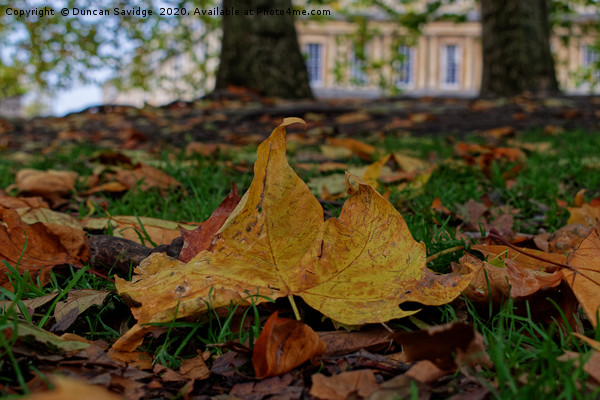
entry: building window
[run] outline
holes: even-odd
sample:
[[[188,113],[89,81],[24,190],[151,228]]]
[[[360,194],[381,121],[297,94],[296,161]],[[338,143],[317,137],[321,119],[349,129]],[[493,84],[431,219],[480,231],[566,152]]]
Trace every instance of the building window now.
[[[366,85],[368,80],[366,72],[367,48],[365,47],[362,49],[355,47],[352,52],[351,57],[350,82],[352,84],[361,86]]]
[[[308,74],[310,85],[318,85],[322,84],[323,80],[322,55],[322,45],[317,43],[309,43],[306,47],[306,66]]]
[[[446,45],[443,47],[442,62],[442,86],[448,88],[457,88],[460,83],[460,47],[456,45]]]
[[[399,63],[397,68],[397,72],[396,87],[403,88],[411,86],[413,82],[413,76],[414,72],[413,69],[414,49],[408,46],[400,45],[398,48],[398,53]]]
[[[596,79],[600,79],[600,69],[598,68],[598,64],[600,60],[600,53],[597,48],[590,46],[582,46],[582,66],[592,71],[592,76]]]

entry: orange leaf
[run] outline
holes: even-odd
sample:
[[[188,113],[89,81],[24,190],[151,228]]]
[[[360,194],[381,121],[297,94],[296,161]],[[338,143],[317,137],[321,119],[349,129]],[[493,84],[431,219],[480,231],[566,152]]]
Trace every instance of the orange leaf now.
[[[347,138],[343,139],[337,138],[328,138],[327,143],[349,149],[355,154],[361,158],[368,161],[371,160],[371,157],[375,150],[373,146],[357,140],[352,138]]]
[[[326,346],[316,333],[307,325],[300,321],[279,317],[276,311],[268,319],[254,346],[252,361],[256,377],[263,378],[284,374],[312,358],[325,352]]]
[[[25,222],[16,210],[0,207],[0,258],[14,267],[18,265],[18,271],[22,273],[27,270],[35,276],[39,274],[42,284],[47,283],[50,271],[53,266],[71,262],[76,263],[87,259],[88,249],[84,231],[80,228],[50,221],[40,221],[39,216],[25,214],[23,218],[32,218],[31,224]],[[29,210],[33,213],[43,213],[45,217],[51,216],[73,220],[70,216],[54,212],[48,209],[41,208]],[[2,263],[0,267],[0,286],[10,288],[7,275],[8,268]],[[27,213],[27,209],[18,210]]]
[[[196,255],[202,251],[208,249],[211,244],[211,241],[214,235],[221,227],[240,201],[240,196],[236,186],[232,183],[231,191],[208,219],[197,228],[191,231],[179,228],[183,239],[183,246],[179,258],[182,262],[188,262]]]
[[[597,229],[593,229],[587,237],[582,241],[577,249],[569,256],[567,264],[573,269],[562,269],[565,280],[572,290],[579,302],[584,312],[595,328],[597,324],[597,315],[600,305],[600,240]]]

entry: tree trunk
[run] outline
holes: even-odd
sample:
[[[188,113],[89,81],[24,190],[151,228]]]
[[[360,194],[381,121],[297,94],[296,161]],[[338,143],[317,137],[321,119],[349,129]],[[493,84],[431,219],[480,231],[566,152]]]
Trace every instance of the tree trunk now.
[[[241,86],[256,90],[262,95],[286,98],[313,98],[304,61],[297,39],[293,16],[286,13],[292,8],[291,0],[223,0],[224,10],[239,10],[239,15],[223,15],[223,35],[220,62],[216,82],[216,89],[225,88],[229,85]],[[270,15],[269,10],[281,14],[282,10],[284,15]],[[243,15],[249,10],[253,11],[253,15]],[[260,15],[256,15],[259,10],[268,10]]]
[[[507,96],[529,92],[539,95],[558,93],[558,86],[556,78],[553,58],[551,54],[549,38],[550,34],[548,7],[547,0],[481,0],[482,28],[483,67],[481,96],[492,96],[496,95]]]

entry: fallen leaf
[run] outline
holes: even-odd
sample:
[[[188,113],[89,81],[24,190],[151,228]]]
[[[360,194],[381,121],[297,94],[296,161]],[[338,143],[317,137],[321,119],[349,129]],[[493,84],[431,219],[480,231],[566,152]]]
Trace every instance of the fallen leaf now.
[[[312,375],[312,385],[310,389],[309,394],[314,397],[321,400],[345,400],[354,395],[360,398],[365,398],[378,389],[378,385],[372,370],[362,369],[364,370],[351,371],[343,372],[339,374],[328,377],[319,373]]]
[[[79,400],[83,398],[87,398],[97,400],[121,400],[123,396],[112,392],[100,386],[88,384],[79,380],[59,375],[47,375],[55,389],[48,391],[35,393],[23,398],[29,400]]]
[[[0,207],[0,259],[3,259],[22,274],[27,271],[34,276],[38,276],[42,285],[47,283],[51,268],[56,265],[72,263],[78,263],[86,259],[89,253],[84,233],[66,227],[50,226],[37,222],[30,225],[23,221],[16,210]],[[3,262],[0,266],[0,286],[9,289],[13,286],[8,281],[8,269]],[[36,209],[42,210],[51,211],[46,209]]]
[[[96,305],[101,305],[109,292],[104,290],[86,289],[81,289],[79,290],[72,290],[68,292],[67,299],[68,300],[59,302],[56,305],[53,315],[58,324],[71,310],[76,310],[76,316],[82,313],[90,307]]]
[[[592,228],[588,226],[580,224],[569,224],[560,228],[551,234],[546,233],[540,234],[534,237],[534,241],[537,247],[545,252],[558,253],[565,259],[562,262],[566,261],[566,257],[562,255],[576,248],[584,238],[588,236]]]
[[[285,125],[304,121],[291,117],[273,131],[272,136],[259,146],[254,178],[248,191],[213,240],[212,251],[203,251],[186,265],[155,252],[137,267],[132,283],[116,277],[117,289],[121,295],[128,296],[142,306],[131,308],[139,324],[172,320],[176,309],[179,317],[202,314],[210,307],[217,308],[246,299],[256,293],[269,298],[298,295],[312,307],[338,322],[353,325],[385,321],[410,315],[417,311],[404,311],[397,306],[406,300],[431,305],[444,304],[454,299],[468,284],[473,275],[469,273],[465,276],[454,274],[438,275],[427,269],[424,244],[415,242],[404,220],[394,207],[370,186],[355,178],[359,188],[352,188],[347,175],[347,185],[350,195],[338,217],[323,221],[323,209],[307,187],[288,165],[285,152]],[[254,303],[265,301],[263,297],[254,296]],[[125,335],[122,339],[127,342],[131,339]]]
[[[548,253],[532,249],[524,249],[522,250],[528,254],[546,259],[548,262],[543,261],[530,257],[507,246],[501,245],[473,245],[471,248],[480,252],[486,257],[488,261],[496,259],[504,263],[507,258],[518,263],[521,267],[536,270],[540,270],[546,272],[552,272],[558,270],[559,268],[557,264],[565,264],[567,260],[566,256],[562,254],[552,253]]]
[[[181,375],[188,379],[197,380],[204,380],[209,378],[211,373],[205,362],[207,360],[210,358],[210,352],[206,351],[190,359],[186,359],[182,360],[179,372]]]
[[[397,152],[393,152],[393,157],[396,162],[400,167],[403,172],[412,173],[421,170],[428,169],[429,165],[427,162],[419,158],[414,157]]]
[[[449,373],[449,371],[445,371],[441,369],[435,364],[428,360],[422,360],[417,362],[404,374],[422,383],[429,383],[433,382],[439,378]]]
[[[131,169],[120,169],[116,171],[116,178],[118,182],[130,188],[134,188],[138,185],[141,190],[145,191],[154,188],[164,191],[176,187],[182,187],[181,183],[161,170],[143,163],[138,163]]]
[[[451,370],[457,368],[456,355],[458,351],[462,351],[463,355],[475,352],[479,353],[474,360],[473,365],[476,363],[481,363],[485,365],[490,365],[489,357],[483,348],[477,343],[473,344],[474,340],[483,343],[482,337],[478,340],[478,334],[470,323],[454,322],[412,332],[399,332],[395,334],[395,339],[402,347],[406,361],[411,362],[423,360],[429,360],[442,370]]]
[[[110,228],[112,231],[112,236],[124,238],[146,246],[152,246],[166,244],[170,244],[172,240],[182,235],[180,229],[193,230],[198,226],[193,224],[165,220],[147,217],[127,216],[112,216],[103,218],[87,218],[82,221],[83,228],[91,231],[104,230]]]
[[[201,224],[195,229],[190,231],[186,229],[180,228],[180,232],[183,238],[183,246],[179,258],[182,262],[187,262],[200,252],[209,248],[214,234],[219,230],[241,199],[236,186],[232,182],[232,187],[230,192],[207,220]]]
[[[558,270],[552,273],[531,269],[524,268],[515,262],[509,259],[505,260],[506,269],[506,273],[511,289],[510,295],[513,297],[525,297],[537,292],[542,289],[551,288],[560,285],[563,276],[562,272]]]
[[[367,184],[373,187],[377,190],[378,184],[377,180],[381,174],[382,169],[391,156],[388,154],[383,157],[377,161],[368,166],[366,170],[362,176],[362,180]]]
[[[335,122],[339,124],[350,124],[368,121],[372,118],[368,113],[359,111],[357,112],[352,112],[339,115],[335,118]]]
[[[4,196],[0,196],[0,206],[7,208],[13,209],[26,208],[49,208],[48,202],[44,201],[42,197],[18,197]]]
[[[252,360],[256,378],[265,378],[285,374],[308,360],[323,353],[326,349],[325,345],[316,333],[307,325],[300,321],[279,317],[276,311],[268,319],[254,345]]]
[[[592,230],[588,236],[581,242],[579,246],[568,258],[567,264],[571,266],[571,269],[563,268],[562,270],[565,282],[569,285],[579,302],[584,312],[594,327],[598,326],[597,315],[600,304],[600,240],[597,228]]]
[[[76,340],[71,340],[59,337],[35,325],[22,321],[14,321],[14,324],[9,321],[3,326],[9,326],[2,330],[1,334],[5,335],[6,338],[11,338],[16,332],[17,338],[16,343],[21,346],[32,346],[37,351],[43,353],[45,351],[52,354],[59,352],[68,352],[81,350],[87,348],[90,344]]]
[[[338,138],[328,138],[327,143],[335,146],[339,146],[348,149],[352,151],[352,153],[365,160],[370,162],[372,154],[376,151],[375,150],[374,146],[365,143],[352,138],[346,138],[342,139]]]
[[[73,191],[78,174],[72,171],[64,171],[50,170],[44,171],[32,169],[23,169],[16,173],[16,184],[19,191],[41,196],[47,198],[66,195]]]
[[[318,332],[319,336],[326,346],[326,350],[324,355],[329,356],[341,355],[353,353],[362,349],[371,350],[388,348],[393,340],[392,335],[387,329],[380,327],[371,329],[364,331],[353,331],[349,332],[344,330],[325,332]]]

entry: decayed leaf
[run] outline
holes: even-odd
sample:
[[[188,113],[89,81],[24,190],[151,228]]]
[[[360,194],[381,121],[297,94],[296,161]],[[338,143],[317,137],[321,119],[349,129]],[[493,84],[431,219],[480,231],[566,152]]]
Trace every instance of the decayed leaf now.
[[[317,399],[326,400],[344,400],[349,398],[353,395],[361,398],[365,398],[380,387],[375,378],[373,370],[362,370],[343,372],[334,376],[328,377],[319,373],[312,375],[312,385],[309,394]]]
[[[571,270],[566,268],[562,269],[564,279],[571,288],[579,301],[584,312],[593,325],[597,326],[597,315],[600,305],[600,240],[597,229],[593,229],[588,236],[584,239],[576,250],[569,256],[567,264],[571,266]]]
[[[189,230],[180,228],[180,232],[183,238],[183,246],[179,258],[182,262],[187,262],[200,252],[209,248],[213,236],[219,230],[241,199],[236,186],[232,182],[232,187],[231,191],[208,219],[195,229],[191,231]]]
[[[16,181],[17,187],[20,192],[25,192],[39,195],[45,197],[60,196],[68,194],[73,190],[78,174],[72,171],[62,171],[52,170],[44,171],[32,169],[21,169],[16,176]]]
[[[309,305],[336,321],[351,325],[385,321],[417,312],[401,310],[398,305],[409,300],[430,305],[444,304],[455,298],[468,284],[473,275],[462,276],[456,274],[436,275],[425,267],[425,245],[414,241],[404,220],[394,207],[371,187],[357,179],[358,189],[348,185],[350,196],[338,217],[323,221],[323,209],[307,187],[288,165],[285,152],[285,126],[304,121],[290,117],[259,147],[253,182],[237,207],[214,238],[212,250],[201,252],[187,264],[171,260],[160,254],[152,254],[135,270],[136,275],[131,282],[116,278],[118,292],[142,305],[131,309],[140,324],[172,320],[176,308],[180,317],[199,314],[207,310],[209,299],[212,307],[222,307],[255,293],[273,298],[295,295],[301,296]],[[131,341],[127,336],[122,340]]]
[[[300,321],[279,317],[276,311],[269,318],[254,345],[252,360],[256,378],[264,378],[284,374],[310,359],[323,353],[326,349],[325,345],[316,333],[307,325]]]
[[[77,263],[86,259],[88,254],[88,250],[83,231],[64,226],[45,224],[39,222],[28,224],[23,221],[16,210],[0,207],[0,255],[0,259],[4,260],[14,267],[18,266],[18,272],[28,271],[34,276],[38,275],[42,284],[47,283],[50,270],[53,266],[72,262]],[[2,263],[0,267],[0,286],[10,288],[7,275],[8,268]],[[51,211],[46,209],[36,209],[45,212]]]

